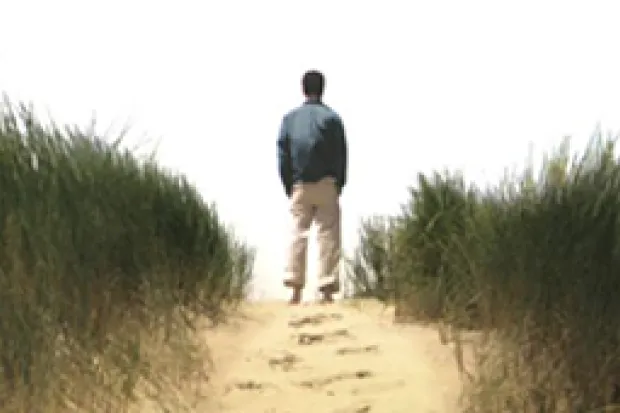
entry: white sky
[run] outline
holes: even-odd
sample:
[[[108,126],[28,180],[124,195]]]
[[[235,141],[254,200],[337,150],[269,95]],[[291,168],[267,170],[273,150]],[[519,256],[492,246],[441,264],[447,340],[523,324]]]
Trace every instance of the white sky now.
[[[284,291],[280,286],[287,245],[288,206],[277,173],[275,140],[283,113],[302,102],[300,79],[304,70],[316,67],[327,75],[325,102],[341,113],[348,133],[350,163],[348,185],[342,197],[344,242],[349,253],[354,246],[359,219],[368,215],[396,212],[417,172],[441,168],[462,169],[469,178],[479,182],[496,181],[506,167],[524,162],[531,141],[537,154],[558,144],[564,135],[573,136],[575,145],[582,146],[599,122],[605,130],[620,131],[620,70],[618,16],[620,4],[613,1],[450,1],[238,0],[217,1],[57,0],[0,0],[0,88],[14,100],[32,101],[40,109],[50,111],[57,120],[85,125],[95,113],[102,129],[130,121],[136,141],[145,135],[159,142],[159,162],[188,175],[207,199],[217,201],[222,217],[235,226],[237,232],[258,248],[256,294],[281,297]],[[309,287],[313,289],[316,248],[310,247]]]

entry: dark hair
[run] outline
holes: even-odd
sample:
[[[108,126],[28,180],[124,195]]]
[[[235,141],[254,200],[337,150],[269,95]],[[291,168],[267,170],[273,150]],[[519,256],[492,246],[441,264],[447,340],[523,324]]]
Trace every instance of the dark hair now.
[[[320,72],[316,70],[311,70],[304,73],[302,81],[303,91],[306,96],[314,96],[321,97],[323,94],[325,82],[324,75]]]

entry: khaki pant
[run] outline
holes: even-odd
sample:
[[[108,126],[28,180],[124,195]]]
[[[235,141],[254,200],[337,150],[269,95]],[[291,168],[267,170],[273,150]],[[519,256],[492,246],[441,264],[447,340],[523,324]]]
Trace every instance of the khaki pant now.
[[[290,247],[287,269],[287,274],[284,282],[286,286],[303,288],[306,281],[306,265],[308,238],[308,232],[313,221],[317,224],[318,234],[319,257],[320,261],[318,279],[319,289],[326,288],[335,293],[340,290],[339,268],[341,249],[341,231],[339,198],[335,179],[328,177],[314,183],[298,183],[293,186],[291,197],[291,212],[293,220],[293,235]]]

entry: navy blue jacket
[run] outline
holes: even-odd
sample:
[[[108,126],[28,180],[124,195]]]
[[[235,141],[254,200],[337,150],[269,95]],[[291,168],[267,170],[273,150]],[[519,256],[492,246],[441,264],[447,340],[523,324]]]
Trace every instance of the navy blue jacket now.
[[[290,196],[293,184],[300,182],[316,182],[326,177],[335,177],[339,193],[346,184],[347,160],[347,146],[344,127],[341,119],[338,114],[320,101],[308,100],[302,105],[286,114],[282,121],[280,132],[277,142],[277,147],[280,177],[287,195]]]

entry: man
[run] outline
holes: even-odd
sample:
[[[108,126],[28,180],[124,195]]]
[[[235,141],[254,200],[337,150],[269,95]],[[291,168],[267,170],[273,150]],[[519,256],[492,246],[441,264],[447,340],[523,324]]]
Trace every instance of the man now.
[[[339,197],[346,183],[347,161],[347,147],[344,128],[341,118],[330,108],[322,102],[325,81],[322,73],[313,70],[305,73],[302,79],[302,87],[306,100],[304,104],[286,114],[283,119],[277,144],[280,177],[286,193],[291,202],[290,209],[294,223],[294,234],[291,242],[284,285],[292,290],[291,304],[298,304],[301,300],[306,277],[307,235],[313,221],[317,224],[320,261],[319,286],[323,302],[333,302],[333,294],[340,290],[339,269],[341,246],[341,227]]]

